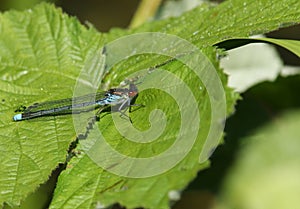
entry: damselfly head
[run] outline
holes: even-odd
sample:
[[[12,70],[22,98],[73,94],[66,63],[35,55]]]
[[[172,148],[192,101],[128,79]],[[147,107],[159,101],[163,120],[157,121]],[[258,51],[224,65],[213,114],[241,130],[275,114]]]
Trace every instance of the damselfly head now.
[[[138,93],[138,90],[136,85],[132,83],[130,83],[129,88],[128,96],[131,98],[135,97]]]

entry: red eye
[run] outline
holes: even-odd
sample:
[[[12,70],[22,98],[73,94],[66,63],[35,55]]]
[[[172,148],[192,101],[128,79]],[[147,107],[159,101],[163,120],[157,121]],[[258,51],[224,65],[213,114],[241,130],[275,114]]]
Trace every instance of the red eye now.
[[[138,90],[136,85],[132,83],[129,85],[129,91],[128,95],[129,97],[133,97],[137,95],[138,94]]]
[[[131,91],[128,93],[129,97],[133,97],[137,95],[137,92],[135,91]]]

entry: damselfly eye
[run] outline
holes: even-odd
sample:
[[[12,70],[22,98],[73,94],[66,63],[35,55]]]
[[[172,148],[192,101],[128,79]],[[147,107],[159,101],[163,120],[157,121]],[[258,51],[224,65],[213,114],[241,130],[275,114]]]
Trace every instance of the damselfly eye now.
[[[138,90],[136,85],[132,83],[129,85],[129,92],[128,93],[129,97],[133,97],[137,95],[138,94]]]
[[[129,97],[133,97],[137,95],[137,92],[129,92]]]

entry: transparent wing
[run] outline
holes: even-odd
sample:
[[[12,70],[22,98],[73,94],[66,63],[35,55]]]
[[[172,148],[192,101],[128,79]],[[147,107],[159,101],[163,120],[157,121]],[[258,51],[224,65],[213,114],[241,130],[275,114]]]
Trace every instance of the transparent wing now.
[[[45,110],[58,109],[64,107],[69,107],[69,109],[73,109],[80,108],[88,106],[96,105],[95,101],[97,101],[105,99],[108,93],[108,92],[104,91],[106,92],[98,92],[93,94],[89,94],[77,97],[58,100],[49,101],[40,103],[36,103],[32,105],[25,109],[24,113],[36,112],[38,111]]]

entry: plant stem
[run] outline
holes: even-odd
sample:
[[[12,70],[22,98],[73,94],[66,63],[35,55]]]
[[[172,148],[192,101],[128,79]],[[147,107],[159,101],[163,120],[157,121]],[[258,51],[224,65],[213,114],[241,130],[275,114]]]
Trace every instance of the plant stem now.
[[[156,12],[162,1],[163,0],[142,0],[139,5],[133,17],[129,26],[129,28],[134,28],[140,25],[148,20],[149,18],[154,16]]]

